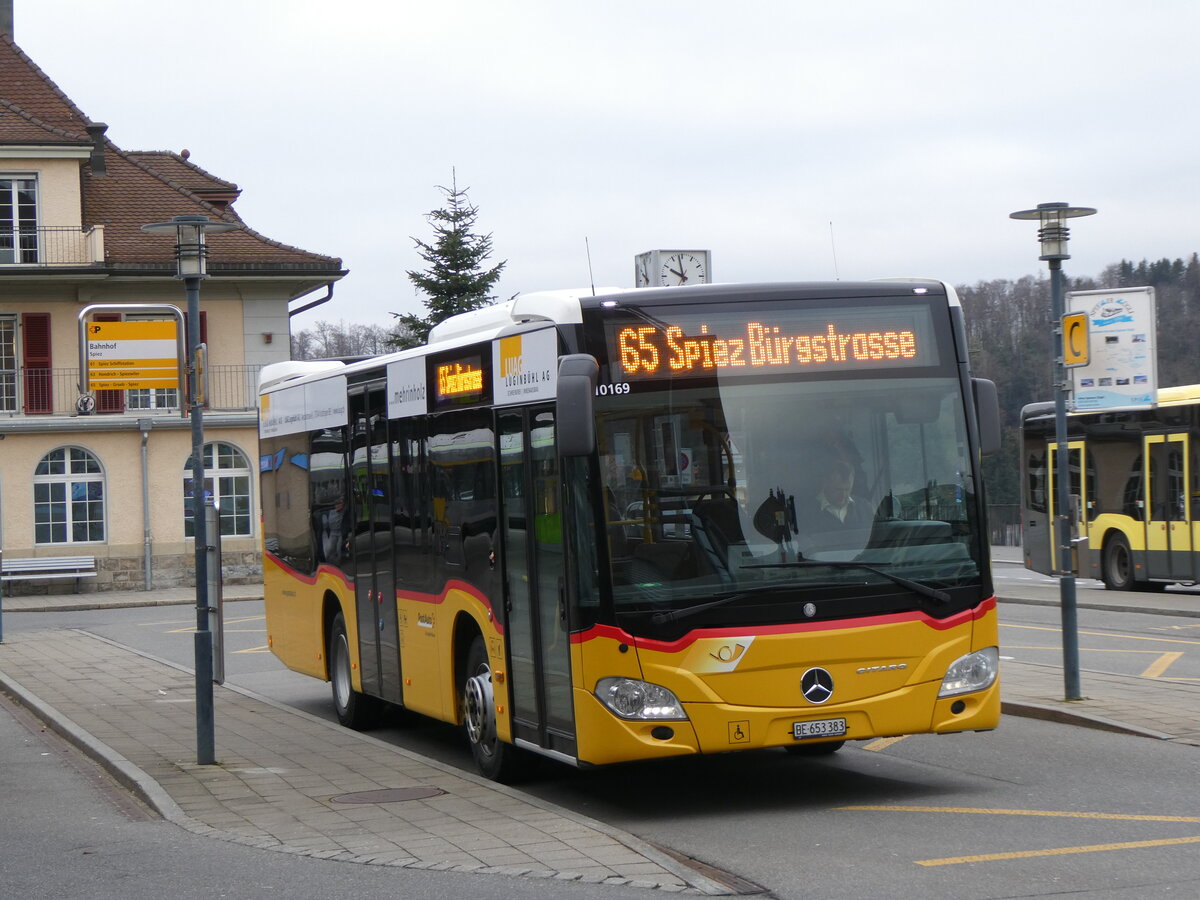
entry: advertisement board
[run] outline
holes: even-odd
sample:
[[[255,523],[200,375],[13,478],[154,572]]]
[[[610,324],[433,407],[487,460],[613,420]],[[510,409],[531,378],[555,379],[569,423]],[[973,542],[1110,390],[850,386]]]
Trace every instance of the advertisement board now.
[[[1094,411],[1149,408],[1154,404],[1157,388],[1157,366],[1154,289],[1150,286],[1110,290],[1070,292],[1066,294],[1067,313],[1085,313],[1088,317],[1089,335],[1088,364],[1070,369],[1073,393],[1072,409],[1080,411]]]

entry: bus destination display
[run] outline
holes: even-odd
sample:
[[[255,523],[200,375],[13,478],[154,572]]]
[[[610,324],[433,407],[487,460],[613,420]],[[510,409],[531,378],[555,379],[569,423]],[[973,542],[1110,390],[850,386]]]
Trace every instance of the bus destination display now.
[[[490,398],[488,370],[480,353],[432,360],[430,372],[433,382],[433,409],[440,409],[472,405],[488,402]]]
[[[687,312],[607,322],[606,332],[608,356],[615,378],[632,380],[710,376],[717,374],[774,374],[937,365],[929,307],[916,305],[907,307],[769,311],[710,311],[700,316]]]

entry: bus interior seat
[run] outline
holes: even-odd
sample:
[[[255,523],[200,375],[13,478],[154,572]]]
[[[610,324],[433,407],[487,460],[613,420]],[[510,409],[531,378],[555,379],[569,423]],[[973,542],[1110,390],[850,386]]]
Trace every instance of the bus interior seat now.
[[[693,557],[691,543],[683,541],[660,541],[652,543],[642,543],[635,546],[633,554],[634,559],[651,566],[664,578],[671,580],[695,576],[695,561]]]
[[[706,558],[717,574],[728,575],[730,548],[735,545],[745,545],[746,541],[742,530],[739,511],[736,501],[730,498],[719,498],[699,501],[692,508],[692,533]]]

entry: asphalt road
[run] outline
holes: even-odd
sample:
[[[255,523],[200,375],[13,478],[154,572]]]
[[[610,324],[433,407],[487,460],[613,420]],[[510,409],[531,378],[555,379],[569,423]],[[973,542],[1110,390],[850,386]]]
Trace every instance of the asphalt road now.
[[[826,760],[798,759],[776,751],[580,772],[546,762],[523,789],[755,882],[781,898],[860,898],[884,892],[892,898],[981,898],[1071,895],[1110,898],[1200,895],[1200,755],[1191,747],[1006,716],[999,730],[985,734],[910,737],[853,744]],[[1155,665],[1163,671],[1150,677],[1200,678],[1200,638],[1188,619],[1080,610],[1082,669],[1142,674]],[[226,608],[228,681],[331,719],[327,685],[285,671],[266,650],[260,603],[237,603]],[[5,628],[79,627],[183,665],[191,665],[193,619],[187,607],[8,616]],[[1004,655],[1054,665],[1060,653],[1056,609],[1005,604],[1001,616]],[[467,769],[471,759],[455,729],[429,721],[402,719],[374,735]],[[507,883],[496,896],[517,896],[518,885]]]

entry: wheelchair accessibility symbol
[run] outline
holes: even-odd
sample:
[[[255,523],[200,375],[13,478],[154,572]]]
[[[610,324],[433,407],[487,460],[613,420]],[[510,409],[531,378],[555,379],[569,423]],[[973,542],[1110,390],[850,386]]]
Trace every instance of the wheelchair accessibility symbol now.
[[[729,744],[750,743],[750,725],[749,721],[736,721],[728,723]]]

